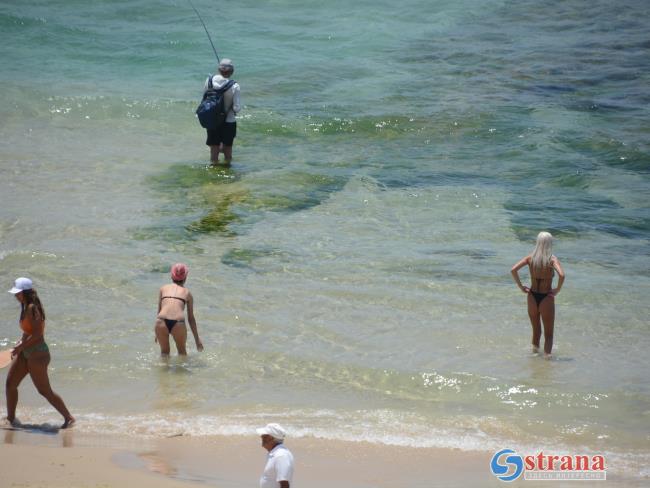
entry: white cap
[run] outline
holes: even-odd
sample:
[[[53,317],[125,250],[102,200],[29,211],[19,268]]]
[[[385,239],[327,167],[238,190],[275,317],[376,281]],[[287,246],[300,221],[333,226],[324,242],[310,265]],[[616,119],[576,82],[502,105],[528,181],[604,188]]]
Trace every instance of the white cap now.
[[[279,441],[283,441],[286,435],[284,428],[280,425],[276,423],[268,423],[265,427],[256,429],[257,434],[261,436],[264,435],[268,435],[274,438]]]
[[[7,292],[14,294],[14,295],[26,290],[30,290],[34,287],[31,279],[24,277],[20,277],[15,280],[14,287]]]

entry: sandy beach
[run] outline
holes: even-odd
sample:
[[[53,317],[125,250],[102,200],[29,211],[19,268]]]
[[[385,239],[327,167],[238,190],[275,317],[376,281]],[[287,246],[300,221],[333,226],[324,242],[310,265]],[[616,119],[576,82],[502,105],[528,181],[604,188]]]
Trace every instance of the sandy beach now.
[[[4,442],[0,449],[2,487],[105,488],[136,486],[146,488],[176,488],[196,486],[212,486],[222,488],[256,487],[266,454],[253,434],[248,438],[243,436],[196,438],[182,436],[159,439],[143,439],[120,437],[94,437],[69,431],[52,434],[3,430]],[[311,438],[287,439],[286,445],[294,452],[297,464],[293,487],[325,488],[333,485],[346,488],[403,488],[498,486],[503,484],[488,471],[491,453],[441,449],[407,448],[364,443],[333,441]],[[607,486],[633,487],[642,486],[642,482],[608,476]],[[521,479],[514,482],[513,486],[548,486],[547,482],[534,482]],[[576,483],[555,481],[553,487],[572,486]]]

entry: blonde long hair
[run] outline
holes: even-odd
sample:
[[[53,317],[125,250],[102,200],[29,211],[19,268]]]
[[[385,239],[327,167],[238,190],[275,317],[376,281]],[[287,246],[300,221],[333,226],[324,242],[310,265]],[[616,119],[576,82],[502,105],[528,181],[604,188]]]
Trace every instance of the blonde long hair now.
[[[533,269],[542,269],[551,265],[552,251],[552,244],[553,236],[548,232],[543,231],[538,234],[537,238],[536,245],[531,255],[530,264]]]

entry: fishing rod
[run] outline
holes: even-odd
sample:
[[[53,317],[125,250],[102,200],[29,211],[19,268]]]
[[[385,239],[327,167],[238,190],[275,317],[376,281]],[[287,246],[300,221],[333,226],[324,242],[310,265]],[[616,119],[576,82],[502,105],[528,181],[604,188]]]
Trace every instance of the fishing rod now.
[[[192,0],[188,0],[189,3],[195,12],[203,26],[211,45],[217,59],[218,63],[220,63],[220,59],[217,53],[217,52],[210,35],[205,24],[202,19],[198,11],[194,6],[191,1]]]

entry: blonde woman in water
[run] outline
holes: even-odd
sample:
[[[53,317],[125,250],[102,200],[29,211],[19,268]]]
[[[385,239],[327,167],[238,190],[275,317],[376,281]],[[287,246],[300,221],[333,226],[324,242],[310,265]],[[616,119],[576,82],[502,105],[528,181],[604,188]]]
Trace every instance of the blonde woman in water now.
[[[203,345],[199,337],[196,322],[193,311],[193,297],[190,291],[184,286],[188,273],[188,268],[185,264],[177,263],[171,267],[171,278],[173,283],[162,286],[159,291],[158,308],[158,314],[155,326],[156,341],[160,346],[162,356],[168,356],[170,352],[170,336],[173,337],[179,355],[186,355],[187,328],[185,322],[185,308],[187,304],[187,317],[198,351],[203,351]]]
[[[511,268],[511,273],[515,282],[521,291],[527,294],[528,312],[532,327],[532,339],[533,353],[539,353],[542,324],[544,329],[544,352],[546,358],[550,358],[553,342],[555,311],[554,297],[559,293],[565,279],[565,274],[557,257],[552,254],[552,235],[547,232],[540,232],[537,237],[536,245],[532,253],[519,261]],[[531,282],[530,287],[522,286],[518,271],[526,265],[529,267]],[[558,275],[557,287],[553,289],[552,284],[555,271]]]

